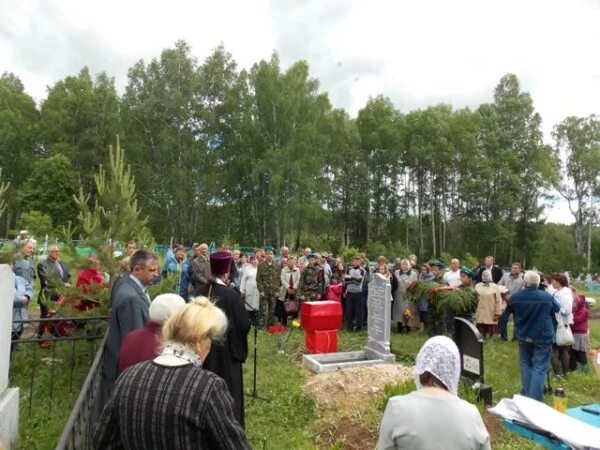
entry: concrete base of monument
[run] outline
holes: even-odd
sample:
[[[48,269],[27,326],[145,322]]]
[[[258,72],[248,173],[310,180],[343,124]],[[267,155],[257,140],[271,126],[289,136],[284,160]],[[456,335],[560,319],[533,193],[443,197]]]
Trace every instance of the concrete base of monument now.
[[[19,388],[9,388],[0,395],[0,444],[3,444],[5,449],[17,448],[19,417]]]
[[[385,355],[365,347],[364,351],[330,353],[303,355],[303,366],[315,373],[325,373],[354,367],[367,366],[371,366],[381,364],[391,364],[395,363],[395,356],[392,354]]]

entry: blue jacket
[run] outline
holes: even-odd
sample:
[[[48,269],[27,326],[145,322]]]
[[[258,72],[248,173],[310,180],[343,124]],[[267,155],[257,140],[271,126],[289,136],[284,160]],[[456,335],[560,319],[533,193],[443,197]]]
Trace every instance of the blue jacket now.
[[[32,285],[27,280],[20,276],[15,276],[15,285],[13,303],[13,320],[28,320],[27,308],[27,304],[22,301],[21,297],[25,296],[28,297],[30,302],[34,297],[34,291]],[[20,332],[23,328],[23,323],[12,323],[12,332]]]
[[[172,256],[167,256],[166,261],[163,266],[161,274],[162,278],[166,278],[167,277],[169,273],[179,273],[181,269],[181,263],[180,263]]]
[[[18,255],[15,259],[13,270],[14,274],[23,278],[31,284],[37,276],[33,267],[32,259],[25,259]]]
[[[555,327],[552,320],[554,316],[560,309],[559,305],[550,294],[537,288],[530,288],[528,287],[511,294],[511,309],[515,317],[516,337],[519,342],[523,342],[537,344],[550,344],[555,342]]]
[[[191,270],[192,264],[190,260],[186,259],[182,264],[180,281],[179,286],[179,290],[178,294],[187,302],[190,295],[191,291],[193,276],[193,271]]]
[[[190,264],[189,260],[185,259],[180,263],[176,260],[174,256],[168,256],[162,270],[161,275],[163,279],[166,279],[169,274],[172,273],[177,274],[177,279],[175,285],[173,286],[174,292],[178,294],[187,300],[188,294],[189,279],[188,274],[188,267]]]

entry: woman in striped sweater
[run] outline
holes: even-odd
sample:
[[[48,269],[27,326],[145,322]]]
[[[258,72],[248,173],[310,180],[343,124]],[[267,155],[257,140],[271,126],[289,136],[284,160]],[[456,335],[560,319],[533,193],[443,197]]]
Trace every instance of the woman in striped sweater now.
[[[223,379],[201,367],[209,352],[213,341],[222,337],[227,328],[226,315],[206,298],[196,298],[190,303],[178,309],[163,326],[164,347],[161,354],[153,360],[137,364],[124,371],[117,381],[110,399],[104,409],[94,435],[94,448],[99,449],[238,449],[251,449],[240,424],[234,418],[232,398]]]

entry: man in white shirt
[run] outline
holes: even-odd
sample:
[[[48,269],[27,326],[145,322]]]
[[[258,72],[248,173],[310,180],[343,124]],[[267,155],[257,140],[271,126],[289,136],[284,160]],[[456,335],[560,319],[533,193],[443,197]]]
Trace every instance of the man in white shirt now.
[[[461,285],[460,272],[460,261],[455,258],[450,261],[450,270],[446,272],[443,276],[443,281],[450,286],[457,287]]]

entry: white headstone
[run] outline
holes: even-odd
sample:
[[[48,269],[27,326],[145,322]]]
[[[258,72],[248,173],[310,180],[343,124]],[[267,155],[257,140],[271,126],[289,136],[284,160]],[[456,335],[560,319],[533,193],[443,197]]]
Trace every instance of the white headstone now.
[[[391,305],[392,297],[390,279],[380,274],[376,273],[369,284],[368,305],[368,340],[367,345],[364,349],[365,354],[371,359],[383,359],[387,361],[395,361],[395,356],[391,353],[390,348]]]
[[[13,272],[8,265],[0,265],[0,442],[8,449],[16,445],[18,434],[19,400],[18,393],[18,388],[14,388],[8,389],[8,375],[10,360],[12,309],[15,280]]]

